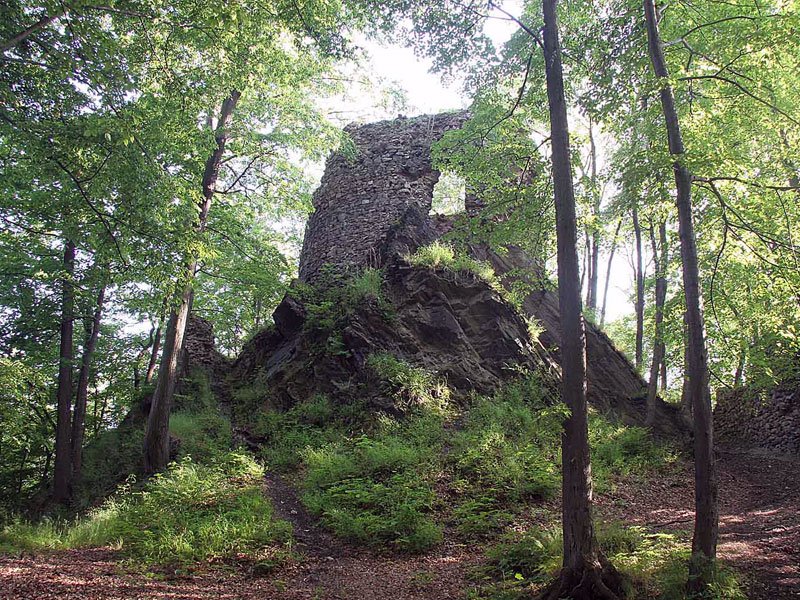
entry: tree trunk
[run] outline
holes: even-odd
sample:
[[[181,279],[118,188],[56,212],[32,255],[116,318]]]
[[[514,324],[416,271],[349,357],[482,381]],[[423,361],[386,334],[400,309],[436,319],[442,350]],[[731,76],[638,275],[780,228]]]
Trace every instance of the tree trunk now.
[[[640,223],[638,217],[638,208],[634,207],[632,211],[632,217],[635,239],[636,261],[636,271],[635,275],[636,285],[636,298],[635,302],[636,322],[635,351],[635,364],[637,371],[641,370],[643,359],[643,341],[644,319],[644,274],[643,263],[642,240]]]
[[[103,283],[98,294],[92,321],[84,346],[78,382],[72,427],[71,449],[72,453],[72,480],[76,481],[80,477],[82,468],[82,454],[85,429],[85,422],[88,394],[88,388],[91,365],[99,334],[103,309],[105,300],[106,287]]]
[[[544,48],[551,131],[552,161],[556,212],[559,303],[562,334],[562,397],[570,411],[570,417],[565,421],[562,439],[562,478],[563,567],[559,578],[550,585],[544,596],[548,598],[570,597],[575,600],[618,597],[621,582],[617,573],[601,556],[594,533],[586,393],[586,343],[582,310],[574,194],[570,161],[568,124],[557,25],[556,0],[543,0],[544,24]]]
[[[695,495],[695,519],[688,585],[689,593],[704,594],[713,577],[713,562],[715,558],[718,533],[717,481],[715,459],[713,451],[713,427],[702,311],[698,262],[692,210],[691,185],[691,174],[680,158],[685,152],[672,90],[667,82],[669,77],[658,26],[658,15],[654,0],[644,0],[649,52],[655,75],[663,82],[660,92],[662,108],[666,124],[670,154],[676,158],[673,167],[676,186],[680,244],[686,309],[687,331],[686,366],[687,384],[684,390],[691,402],[694,421]]]
[[[617,224],[610,251],[606,272],[606,276],[604,284],[603,298],[600,319],[600,327],[604,325],[606,313],[608,289],[609,287],[611,270],[614,256],[617,246],[619,233],[622,223],[622,219],[620,219]]]
[[[169,461],[169,418],[178,375],[178,363],[182,348],[184,335],[192,300],[192,283],[199,263],[194,256],[187,266],[179,304],[170,311],[158,379],[152,400],[145,433],[144,450],[144,465],[146,473],[151,474],[164,469]],[[216,146],[206,162],[202,182],[202,201],[198,218],[195,227],[197,233],[202,234],[206,229],[209,210],[216,189],[221,163],[229,136],[233,114],[241,94],[235,89],[223,102],[215,133]]]
[[[655,423],[656,406],[660,368],[664,362],[665,352],[663,325],[664,308],[666,299],[667,285],[666,270],[668,255],[666,232],[666,222],[662,220],[659,224],[659,238],[658,243],[651,225],[650,234],[655,264],[656,277],[655,290],[655,322],[652,360],[648,385],[646,426],[652,427]]]
[[[62,285],[62,296],[59,362],[57,396],[57,414],[53,487],[53,501],[65,505],[69,500],[71,468],[70,425],[71,416],[73,353],[73,337],[75,292],[74,288],[75,244],[68,238],[65,242],[63,259],[64,279]]]
[[[159,355],[161,344],[162,333],[161,333],[164,316],[162,316],[157,326],[153,335],[153,342],[151,348],[150,356],[145,377],[145,384],[149,384],[152,383],[155,373]]]
[[[591,241],[589,251],[589,276],[587,296],[587,303],[586,310],[591,316],[596,319],[597,304],[599,248],[600,242],[600,228],[598,224],[600,215],[601,196],[597,188],[597,155],[596,146],[591,117],[589,123],[589,136],[592,166],[591,173],[592,196],[593,202],[593,229],[591,233]]]

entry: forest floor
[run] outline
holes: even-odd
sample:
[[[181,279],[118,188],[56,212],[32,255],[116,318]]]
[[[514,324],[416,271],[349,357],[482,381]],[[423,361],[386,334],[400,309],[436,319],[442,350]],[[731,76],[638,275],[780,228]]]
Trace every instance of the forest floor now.
[[[345,545],[318,526],[301,505],[293,488],[278,476],[268,476],[267,485],[279,516],[293,522],[297,545],[304,558],[262,578],[238,567],[207,568],[180,575],[147,574],[127,569],[118,552],[111,549],[72,550],[16,558],[0,557],[0,599],[89,599],[166,598],[180,600],[226,599],[337,600],[379,599],[384,600],[427,600],[464,599],[472,584],[468,573],[483,560],[481,547],[446,541],[436,551],[420,556],[382,554]],[[748,597],[754,600],[781,600],[800,597],[800,462],[773,457],[722,453],[719,463],[720,487],[720,534],[719,555],[742,575],[748,588]],[[626,483],[597,498],[598,512],[605,520],[617,520],[663,531],[692,529],[692,466],[684,462],[666,475]]]

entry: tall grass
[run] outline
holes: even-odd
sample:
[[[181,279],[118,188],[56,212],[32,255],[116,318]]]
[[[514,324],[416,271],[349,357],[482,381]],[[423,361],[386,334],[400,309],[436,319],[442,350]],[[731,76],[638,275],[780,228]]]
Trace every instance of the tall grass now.
[[[223,558],[240,557],[256,558],[273,546],[290,540],[290,525],[273,518],[272,506],[263,493],[263,468],[246,455],[230,453],[216,458],[212,464],[204,465],[195,463],[188,457],[173,465],[164,473],[153,477],[139,491],[125,485],[99,508],[71,523],[42,522],[35,525],[17,521],[4,528],[0,534],[0,547],[5,552],[35,551],[112,545],[119,548],[128,556],[143,564],[185,563]]]

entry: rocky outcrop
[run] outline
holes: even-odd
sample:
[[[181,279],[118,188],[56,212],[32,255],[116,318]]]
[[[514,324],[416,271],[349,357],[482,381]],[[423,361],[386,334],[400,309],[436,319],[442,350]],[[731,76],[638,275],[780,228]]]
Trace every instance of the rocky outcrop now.
[[[745,387],[720,392],[717,396],[717,401],[714,412],[714,423],[716,439],[720,445],[736,451],[751,450],[763,450],[782,453],[800,455],[800,381],[795,380],[787,382],[768,390],[751,387]]]
[[[297,295],[289,294],[274,313],[275,327],[255,335],[232,367],[230,381],[261,389],[261,402],[283,409],[320,392],[342,400],[357,397],[392,410],[391,399],[384,397],[365,363],[369,354],[387,352],[443,378],[459,398],[475,393],[489,393],[524,369],[558,377],[560,331],[557,295],[536,266],[518,248],[506,248],[501,254],[479,245],[470,248],[474,257],[491,263],[508,288],[521,281],[529,288],[520,310],[508,303],[493,287],[469,273],[411,267],[404,257],[450,230],[452,221],[430,215],[433,187],[440,174],[431,167],[430,145],[466,119],[465,112],[382,122],[348,129],[356,146],[355,160],[336,153],[329,160],[322,182],[314,197],[314,211],[308,224],[300,261],[300,280],[323,287],[331,282],[324,273],[343,274],[368,266],[383,267],[383,304],[367,300],[351,308],[334,332],[319,328]],[[590,403],[630,424],[643,425],[645,418],[645,382],[601,331],[587,322],[588,387]],[[659,401],[656,429],[667,435],[681,435],[687,430],[677,409]],[[544,330],[538,339],[530,339],[527,318],[540,322]]]
[[[276,311],[275,328],[264,331],[252,339],[235,363],[231,379],[240,383],[259,379],[265,390],[264,402],[283,409],[319,393],[346,401],[354,397],[369,400],[376,406],[392,410],[392,399],[382,396],[366,363],[370,354],[387,353],[439,376],[450,386],[456,398],[465,398],[471,393],[489,393],[523,368],[538,369],[548,358],[540,347],[529,340],[526,321],[495,290],[472,274],[412,267],[399,258],[386,267],[381,301],[365,298],[345,316],[334,331],[317,329],[314,323],[306,320],[303,305],[289,296]],[[336,336],[337,345],[333,350],[327,342],[330,335]]]

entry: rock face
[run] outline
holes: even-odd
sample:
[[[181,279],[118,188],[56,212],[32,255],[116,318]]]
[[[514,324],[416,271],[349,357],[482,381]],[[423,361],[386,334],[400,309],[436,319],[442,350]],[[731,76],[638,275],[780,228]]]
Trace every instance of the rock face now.
[[[800,455],[800,381],[796,380],[784,383],[773,389],[768,390],[746,387],[719,393],[714,413],[714,421],[715,433],[718,443],[736,450],[745,450],[758,449],[791,454]]]
[[[256,334],[233,365],[230,380],[245,385],[257,382],[264,391],[262,401],[283,409],[321,392],[335,399],[357,396],[385,408],[391,400],[382,396],[365,363],[369,354],[385,351],[444,378],[459,398],[475,392],[489,393],[522,369],[537,370],[557,377],[560,334],[557,294],[536,283],[537,269],[521,251],[511,247],[502,255],[480,246],[472,247],[474,257],[491,263],[507,286],[522,272],[529,272],[533,290],[524,300],[521,313],[488,284],[470,273],[411,267],[403,257],[437,238],[450,227],[448,221],[429,216],[433,188],[440,174],[431,167],[430,145],[467,118],[465,112],[382,122],[348,129],[357,147],[355,163],[338,154],[330,157],[322,183],[314,198],[315,210],[309,221],[300,261],[300,280],[311,284],[325,281],[323,265],[337,274],[366,266],[384,267],[383,304],[366,300],[352,308],[341,322],[332,348],[328,331],[319,331],[302,302],[289,294],[274,313],[275,328]],[[604,334],[587,322],[589,400],[594,406],[631,424],[645,423],[645,382]],[[682,435],[686,429],[677,409],[660,402],[657,429],[668,435]],[[531,340],[526,317],[534,317],[545,328],[539,339]]]
[[[306,320],[302,305],[288,298],[276,313],[276,327],[254,337],[233,366],[232,380],[239,382],[260,380],[267,392],[263,400],[278,408],[285,408],[319,393],[345,401],[354,396],[367,400],[375,407],[390,409],[392,400],[384,396],[367,364],[367,358],[374,353],[389,353],[443,378],[459,399],[472,392],[489,393],[523,367],[535,369],[547,359],[545,353],[529,340],[526,320],[491,287],[471,274],[415,268],[398,258],[386,266],[382,301],[364,299],[338,323],[335,331],[322,331]],[[331,351],[328,339],[337,339],[337,347]]]

